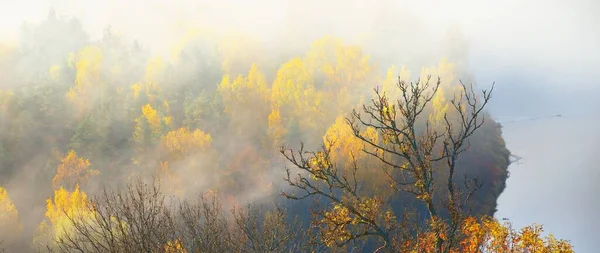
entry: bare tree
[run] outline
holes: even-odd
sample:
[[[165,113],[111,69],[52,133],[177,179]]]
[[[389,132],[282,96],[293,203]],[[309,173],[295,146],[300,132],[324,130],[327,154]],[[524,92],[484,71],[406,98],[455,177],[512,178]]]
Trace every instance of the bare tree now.
[[[399,78],[397,85],[401,96],[394,101],[376,89],[371,104],[362,106],[361,112],[354,110],[351,117],[345,119],[352,129],[355,137],[363,141],[365,146],[362,150],[380,163],[391,187],[398,193],[405,193],[413,195],[424,204],[428,212],[430,226],[436,233],[436,246],[439,251],[447,252],[456,242],[455,234],[466,211],[466,205],[473,194],[481,185],[476,179],[466,179],[464,188],[456,189],[456,171],[458,158],[469,146],[469,137],[484,124],[484,109],[491,97],[492,88],[489,92],[484,90],[480,99],[474,92],[472,86],[468,87],[461,82],[462,91],[450,100],[454,113],[444,112],[442,124],[436,124],[427,119],[428,111],[432,110],[431,103],[440,87],[440,78],[434,84],[428,79],[407,83]],[[399,225],[398,218],[384,208],[385,203],[376,196],[370,196],[358,186],[356,174],[361,168],[355,163],[349,168],[343,168],[331,162],[330,155],[331,151],[324,147],[319,152],[307,152],[302,148],[296,152],[282,148],[281,152],[300,172],[293,178],[288,167],[286,181],[298,191],[283,194],[290,199],[303,199],[309,197],[323,198],[334,206],[333,210],[317,211],[317,215],[327,226],[320,229],[326,234],[322,237],[327,244],[329,237],[344,238],[336,241],[337,246],[365,237],[378,237],[382,244],[380,248],[390,251],[400,249],[404,242],[397,237],[398,231],[407,229]],[[360,133],[367,127],[375,129],[384,140],[378,142]],[[443,212],[451,214],[445,220],[442,214]]]
[[[287,210],[280,207],[276,207],[272,210],[262,210],[257,207],[249,205],[245,209],[234,209],[233,212],[237,226],[243,234],[245,244],[241,251],[248,252],[287,252],[298,246],[298,239],[301,233],[298,229],[300,226],[298,219],[288,220]]]
[[[284,209],[266,210],[249,204],[247,208],[235,208],[230,212],[224,211],[216,193],[212,192],[202,194],[194,201],[170,199],[162,193],[159,182],[149,184],[137,180],[130,183],[125,191],[112,191],[104,190],[99,196],[93,197],[87,207],[78,212],[72,213],[65,212],[69,221],[63,228],[63,233],[55,240],[55,244],[47,246],[48,251],[67,252],[202,252],[286,252],[298,248],[302,245],[297,227],[298,220],[289,219],[288,214]]]
[[[199,196],[198,201],[192,202],[184,201],[180,207],[179,225],[180,229],[180,236],[184,242],[184,245],[188,252],[238,252],[240,247],[241,234],[235,231],[220,203],[218,196],[214,193],[210,193]]]
[[[159,184],[147,184],[138,179],[130,184],[124,192],[118,191],[109,191],[105,189],[101,195],[94,197],[85,210],[72,214],[66,213],[71,225],[69,231],[65,227],[63,235],[58,238],[56,242],[59,252],[155,252],[160,251],[172,241],[176,240],[175,233],[173,205],[165,200],[165,195],[161,192]]]

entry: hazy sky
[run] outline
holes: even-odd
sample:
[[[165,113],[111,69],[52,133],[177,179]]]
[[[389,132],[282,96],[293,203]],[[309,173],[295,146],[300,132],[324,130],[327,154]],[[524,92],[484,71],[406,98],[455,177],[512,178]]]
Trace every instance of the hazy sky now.
[[[468,43],[469,71],[480,86],[487,86],[496,80],[497,90],[491,106],[492,113],[501,120],[557,114],[566,115],[561,118],[506,124],[504,133],[509,149],[516,154],[524,157],[522,165],[512,166],[507,189],[500,199],[498,218],[508,217],[519,227],[535,222],[543,224],[557,236],[572,240],[578,252],[593,252],[600,229],[600,219],[597,214],[600,207],[600,162],[596,147],[600,141],[600,102],[597,96],[600,91],[600,2],[595,0],[549,1],[534,0],[480,1],[471,0],[445,1],[324,1],[180,1],[137,0],[129,1],[22,0],[18,1],[0,0],[0,40],[14,40],[23,21],[36,22],[44,18],[51,7],[63,15],[71,15],[81,19],[86,31],[94,37],[100,36],[103,29],[110,23],[117,32],[139,39],[148,46],[158,51],[173,43],[170,35],[178,32],[176,28],[195,23],[245,31],[265,40],[294,46],[292,42],[326,33],[330,33],[359,41],[367,42],[382,55],[389,51],[397,55],[400,61],[423,57],[439,57],[439,43],[449,29],[459,29]],[[385,33],[386,37],[369,37],[373,33]]]

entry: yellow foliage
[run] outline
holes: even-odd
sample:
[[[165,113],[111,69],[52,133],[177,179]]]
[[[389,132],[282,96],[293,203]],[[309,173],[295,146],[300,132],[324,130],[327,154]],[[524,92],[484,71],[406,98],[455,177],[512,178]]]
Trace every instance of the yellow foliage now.
[[[192,154],[203,151],[210,147],[212,140],[210,135],[196,128],[193,132],[186,128],[180,128],[177,130],[168,132],[162,139],[162,147],[172,154],[178,156],[184,156]]]
[[[169,109],[168,103],[163,103],[160,109],[162,109],[162,112],[160,112],[154,108],[150,103],[148,103],[142,107],[142,115],[135,119],[135,126],[133,135],[135,141],[139,143],[143,143],[146,141],[151,141],[153,142],[159,140],[165,131],[168,131],[173,125],[173,121],[170,116],[166,115],[164,111],[168,111]]]
[[[531,226],[525,227],[521,229],[519,239],[517,244],[519,248],[523,250],[523,252],[530,252],[536,249],[540,249],[544,248],[544,242],[542,238],[540,238],[541,234],[543,230],[540,225],[535,225]]]
[[[444,58],[440,62],[436,68],[435,66],[429,67],[423,67],[421,73],[420,80],[424,82],[427,80],[427,76],[430,75],[431,79],[430,84],[432,85],[437,81],[438,77],[441,78],[440,86],[447,88],[456,88],[457,86],[455,78],[455,65],[450,63]]]
[[[281,66],[277,73],[277,75],[272,87],[272,98],[273,104],[277,107],[284,105],[290,105],[300,104],[306,93],[310,93],[310,90],[313,86],[313,80],[304,63],[300,58],[294,58]]]
[[[288,117],[296,119],[300,129],[304,131],[314,130],[319,125],[316,120],[323,120],[324,113],[322,110],[321,105],[324,94],[316,90],[313,85],[313,79],[306,66],[300,58],[294,58],[281,66],[277,73],[277,75],[273,84],[271,94],[272,110],[281,110],[279,112],[283,122],[287,122]]]
[[[263,73],[259,69],[257,64],[252,64],[252,65],[248,73],[246,87],[249,88],[258,90],[260,95],[265,96],[266,98],[266,93],[268,89],[265,77]]]
[[[318,222],[321,226],[321,239],[326,245],[330,247],[336,244],[341,244],[350,238],[353,234],[352,230],[356,230],[351,227],[363,224],[368,224],[373,221],[378,219],[381,215],[385,216],[382,212],[382,201],[377,198],[371,198],[367,197],[356,201],[345,201],[343,202],[350,205],[348,206],[341,204],[334,205],[333,209],[324,213],[322,218]],[[352,208],[352,212],[349,210]]]
[[[102,86],[101,71],[103,60],[102,50],[96,46],[86,46],[75,55],[70,55],[72,63],[71,63],[76,70],[75,85],[67,90],[66,98],[73,103],[78,109],[80,114],[81,113],[85,112],[89,106],[89,98],[87,95],[93,94],[92,88]],[[57,68],[50,71],[58,74]]]
[[[313,42],[309,50],[306,55],[305,60],[308,66],[310,66],[310,71],[312,75],[318,74],[316,72],[321,72],[327,75],[334,75],[335,53],[337,49],[343,46],[341,40],[330,36],[326,36]]]
[[[137,83],[131,86],[133,97],[134,100],[137,100],[139,98],[139,94],[141,90],[142,86],[141,84]]]
[[[74,150],[70,150],[67,155],[62,158],[60,163],[57,169],[57,174],[53,177],[52,184],[54,189],[65,186],[70,189],[76,187],[76,185],[80,185],[84,184],[88,181],[90,176],[97,175],[99,171],[89,168],[90,164],[89,159],[79,158]]]
[[[473,217],[468,217],[462,222],[461,231],[465,236],[460,243],[460,252],[556,252],[573,252],[572,247],[568,241],[558,240],[551,235],[545,238],[542,237],[543,228],[536,224],[522,228],[519,232],[508,228],[508,224],[501,224],[493,218],[489,217],[484,217],[479,221]]]
[[[326,173],[327,173],[329,169],[330,171],[332,168],[331,160],[327,158],[325,153],[321,151],[317,152],[315,156],[309,159],[308,164],[310,167],[312,173],[311,174],[311,178],[314,180],[327,180],[328,177]]]
[[[171,128],[173,126],[172,117],[168,116],[164,117],[163,116],[163,121],[167,127]]]
[[[443,123],[445,114],[449,111],[450,104],[446,102],[445,93],[443,88],[439,87],[437,91],[432,100],[432,103],[433,111],[429,116],[429,121],[434,125],[438,125]]]
[[[355,204],[355,208],[360,215],[361,216],[355,216],[353,223],[356,224],[363,222],[367,222],[368,221],[363,219],[375,220],[378,215],[381,215],[382,201],[377,198],[372,198],[366,197],[368,198],[362,198]]]
[[[370,64],[368,55],[364,54],[359,46],[346,45],[339,39],[328,36],[314,42],[305,57],[304,62],[309,75],[317,81],[321,81],[325,84],[318,86],[327,98],[326,102],[332,105],[333,115],[344,113],[350,110],[355,106],[361,95],[372,80],[368,80],[373,72],[373,68]]]
[[[369,59],[368,55],[363,54],[362,49],[358,46],[352,46],[344,45],[342,40],[330,36],[326,36],[314,42],[306,55],[305,60],[311,75],[315,75],[320,72],[327,77],[327,84],[332,85],[352,86],[360,82],[364,82],[366,77],[370,74],[372,68],[369,63]]]
[[[325,212],[323,219],[319,222],[324,226],[322,229],[321,239],[327,246],[331,247],[337,244],[341,244],[350,238],[352,234],[351,233],[348,227],[352,221],[352,219],[350,216],[350,211],[346,207],[339,205],[335,205],[332,211]]]
[[[99,47],[95,46],[86,46],[78,52],[76,59],[75,66],[77,70],[75,82],[75,88],[78,93],[83,93],[85,88],[91,86],[95,83],[100,82],[100,70],[103,59],[102,51]]]
[[[447,87],[451,87],[456,86],[455,74],[456,70],[455,64],[449,63],[444,57],[439,64],[437,72],[437,76],[441,78],[442,83],[440,84]]]
[[[399,73],[396,66],[392,66],[387,70],[385,78],[382,82],[382,93],[385,94],[391,103],[395,103],[399,99],[401,98],[401,92],[397,85],[399,76],[404,82],[411,82],[410,72],[408,70],[405,66],[402,66]]]
[[[38,232],[42,237],[47,236],[51,238],[50,240],[57,240],[66,233],[68,233],[73,229],[69,217],[78,219],[88,217],[91,215],[88,208],[88,199],[86,194],[77,186],[73,192],[70,192],[61,187],[54,192],[54,198],[48,199],[47,202],[47,209],[45,213],[46,220],[43,221],[38,228]]]
[[[363,55],[362,50],[357,46],[349,46],[345,47],[338,47],[336,51],[336,63],[335,74],[330,77],[330,83],[337,83],[343,85],[350,85],[365,84],[366,79],[370,73],[371,67],[369,64],[369,58],[367,55]]]
[[[167,100],[163,100],[162,103],[161,111],[162,111],[167,114],[169,114],[170,108],[170,106]]]
[[[286,129],[284,127],[281,121],[280,110],[278,109],[273,109],[268,118],[268,134],[274,145],[275,146],[276,146],[280,145],[283,137],[286,133]]]
[[[352,161],[351,158],[360,159],[368,155],[362,150],[369,145],[365,146],[365,142],[355,136],[352,129],[341,115],[339,116],[333,125],[329,127],[323,139],[325,144],[325,147],[331,151],[330,155],[332,160],[337,162],[341,161],[345,161],[348,167]],[[376,130],[372,128],[368,128],[360,133],[361,136],[375,143],[378,143],[378,134]]]
[[[151,129],[153,133],[160,133],[162,130],[161,119],[157,112],[150,104],[146,104],[146,105],[142,107],[142,114],[150,126]]]
[[[187,252],[184,247],[183,249],[182,243],[180,239],[176,239],[178,240],[170,241],[165,245],[164,250],[165,253],[185,253]]]
[[[10,199],[6,190],[2,187],[0,187],[0,235],[9,236],[2,233],[5,231],[11,231],[11,235],[15,233],[20,232],[21,228],[18,218],[18,212],[16,208]]]
[[[250,128],[251,126],[262,127],[267,123],[267,118],[269,113],[270,91],[267,85],[266,79],[263,73],[259,69],[257,64],[253,64],[248,72],[247,76],[239,76],[231,82],[228,74],[224,76],[219,86],[218,90],[219,94],[222,98],[225,111],[231,118],[232,124],[236,127],[238,132],[249,131],[253,134],[260,132]],[[248,125],[248,121],[254,121],[254,124]]]
[[[60,76],[61,66],[59,65],[54,65],[49,69],[49,73],[52,78],[52,79],[57,80],[61,77]]]

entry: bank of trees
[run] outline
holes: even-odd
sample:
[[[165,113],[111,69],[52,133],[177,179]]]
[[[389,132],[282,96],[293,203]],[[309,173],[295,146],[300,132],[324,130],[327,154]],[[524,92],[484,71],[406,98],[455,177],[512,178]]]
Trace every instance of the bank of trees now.
[[[433,106],[429,115],[444,114],[439,117],[426,117],[427,106],[434,100],[441,81],[433,82],[428,80],[409,83],[399,80],[398,87],[403,95],[394,102],[386,95],[376,91],[371,103],[354,112],[342,123],[338,121],[324,138],[324,145],[317,151],[307,151],[302,147],[296,152],[282,148],[281,153],[291,164],[285,180],[293,187],[282,194],[292,200],[313,199],[312,219],[304,223],[279,206],[249,205],[243,208],[234,205],[229,212],[222,207],[217,192],[200,195],[196,201],[169,199],[160,188],[160,182],[148,184],[138,180],[131,183],[126,190],[106,191],[90,200],[77,189],[70,195],[61,193],[56,194],[70,200],[56,198],[48,203],[48,212],[52,212],[59,203],[71,203],[63,208],[63,213],[46,214],[51,224],[53,237],[44,244],[49,250],[60,252],[307,252],[335,251],[344,252],[355,250],[381,252],[573,252],[572,246],[566,240],[558,240],[551,235],[544,238],[542,226],[534,225],[518,230],[513,229],[508,222],[502,223],[489,216],[475,216],[472,209],[473,195],[484,184],[466,174],[458,175],[456,165],[460,155],[469,148],[469,139],[485,122],[484,108],[492,97],[492,90],[484,92],[478,97],[472,88],[462,84],[462,90],[450,101],[451,107]],[[373,174],[378,174],[379,179],[386,182],[379,188],[370,188]],[[396,206],[392,202],[395,198],[408,201]]]
[[[362,48],[328,36],[318,40],[305,52],[285,52],[296,56],[264,62],[269,51],[259,45],[223,41],[209,33],[189,32],[170,58],[152,56],[139,42],[128,42],[108,28],[100,40],[90,40],[76,20],[61,19],[52,14],[40,24],[25,26],[18,45],[0,45],[0,63],[6,75],[0,76],[0,187],[0,242],[11,251],[36,250],[66,252],[230,252],[347,251],[351,249],[410,252],[499,251],[569,250],[568,242],[542,237],[539,226],[517,231],[493,219],[497,198],[504,188],[510,156],[501,137],[501,128],[484,110],[492,91],[479,94],[457,80],[455,66],[445,59],[436,66],[424,68],[411,79],[407,67],[390,67],[383,76]]]

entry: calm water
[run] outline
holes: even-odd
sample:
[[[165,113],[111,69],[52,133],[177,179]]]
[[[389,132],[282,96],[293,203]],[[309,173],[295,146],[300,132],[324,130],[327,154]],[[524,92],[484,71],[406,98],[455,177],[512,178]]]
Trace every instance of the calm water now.
[[[497,218],[509,218],[516,227],[522,227],[534,222],[543,225],[546,231],[552,233],[559,238],[569,239],[574,244],[576,252],[598,252],[597,242],[600,234],[600,147],[600,113],[521,122],[505,125],[503,134],[508,147],[512,153],[522,157],[521,164],[513,164],[509,169],[511,174],[506,189],[500,197]]]

